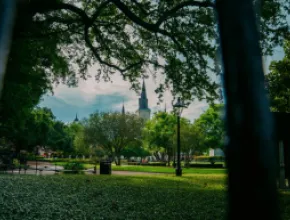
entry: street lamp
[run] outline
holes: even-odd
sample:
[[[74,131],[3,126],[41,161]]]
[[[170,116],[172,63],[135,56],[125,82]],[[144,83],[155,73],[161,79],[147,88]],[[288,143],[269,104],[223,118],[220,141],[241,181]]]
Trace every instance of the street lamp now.
[[[179,97],[176,104],[175,104],[172,106],[176,109],[177,117],[177,161],[176,176],[182,176],[181,160],[180,155],[181,157],[180,139],[180,119],[182,111],[185,106],[183,102],[180,97]]]

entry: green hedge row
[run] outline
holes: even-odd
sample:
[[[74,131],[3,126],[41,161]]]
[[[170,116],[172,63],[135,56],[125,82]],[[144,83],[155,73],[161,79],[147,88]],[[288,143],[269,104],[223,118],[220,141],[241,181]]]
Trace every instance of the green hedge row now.
[[[196,162],[208,162],[212,164],[213,164],[217,162],[224,162],[224,160],[225,160],[223,156],[195,156],[194,159]]]
[[[190,164],[189,167],[194,168],[224,168],[223,165],[224,164]]]
[[[133,162],[129,162],[126,164],[130,165],[134,165],[149,166],[165,166],[168,164],[165,162],[151,162],[147,163]]]

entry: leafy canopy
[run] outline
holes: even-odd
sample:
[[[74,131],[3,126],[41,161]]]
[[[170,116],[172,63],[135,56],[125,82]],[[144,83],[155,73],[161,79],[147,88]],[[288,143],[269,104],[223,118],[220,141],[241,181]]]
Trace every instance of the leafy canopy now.
[[[156,91],[160,94],[166,89],[172,88],[173,95],[181,94],[185,99],[190,100],[196,98],[211,101],[217,98],[217,91],[218,85],[211,79],[216,70],[215,66],[217,46],[215,42],[217,35],[216,21],[214,15],[215,6],[214,1],[208,0],[203,1],[191,0],[160,0],[156,1],[146,0],[139,1],[133,0],[51,0],[23,0],[20,6],[20,18],[27,17],[32,19],[21,19],[22,23],[26,20],[32,20],[48,27],[49,31],[43,35],[54,35],[61,32],[58,54],[64,60],[70,60],[70,64],[78,64],[74,67],[80,70],[80,76],[84,78],[90,77],[86,72],[87,68],[93,63],[98,63],[98,69],[95,75],[96,79],[104,78],[109,81],[111,75],[116,72],[121,73],[125,79],[130,81],[134,89],[138,89],[139,85],[137,80],[141,75],[145,75],[149,72],[156,74],[164,74],[165,80]],[[272,53],[272,48],[281,43],[287,30],[287,24],[286,17],[289,12],[290,4],[289,0],[263,0],[262,5],[260,26],[261,34],[261,42],[264,54]],[[75,71],[68,74],[72,82],[77,82]],[[53,56],[48,56],[49,61]],[[258,4],[259,0],[253,3]]]
[[[271,106],[271,110],[275,112],[284,112],[289,113],[290,111],[290,39],[285,41],[284,46],[285,57],[282,60],[278,61],[273,61],[270,66],[270,73],[266,75],[267,84]]]

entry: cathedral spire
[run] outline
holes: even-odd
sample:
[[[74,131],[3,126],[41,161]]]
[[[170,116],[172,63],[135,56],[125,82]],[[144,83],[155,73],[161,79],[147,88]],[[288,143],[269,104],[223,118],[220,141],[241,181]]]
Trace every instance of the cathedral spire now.
[[[146,88],[144,78],[143,81],[141,94],[141,97],[139,99],[139,109],[148,109],[148,101],[146,92]]]
[[[76,118],[75,116],[74,122],[78,122],[79,121],[77,113],[76,114]]]
[[[122,114],[125,114],[125,109],[124,102],[123,100],[122,110]]]

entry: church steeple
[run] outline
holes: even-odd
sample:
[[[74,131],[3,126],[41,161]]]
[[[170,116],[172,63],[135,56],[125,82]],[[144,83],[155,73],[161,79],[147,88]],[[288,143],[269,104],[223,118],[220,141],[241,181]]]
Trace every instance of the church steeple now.
[[[143,81],[141,94],[141,97],[139,99],[139,109],[148,109],[148,101],[146,92],[146,88],[144,78]]]
[[[125,114],[125,109],[124,102],[123,100],[122,113],[123,114]]]
[[[138,113],[139,111],[139,117],[143,118],[146,121],[150,119],[150,115],[151,111],[148,106],[148,100],[146,92],[146,88],[144,78],[143,81],[141,94],[141,97],[139,99],[139,108]]]
[[[79,120],[77,114],[76,115],[76,116],[74,120],[74,122],[78,122]]]

